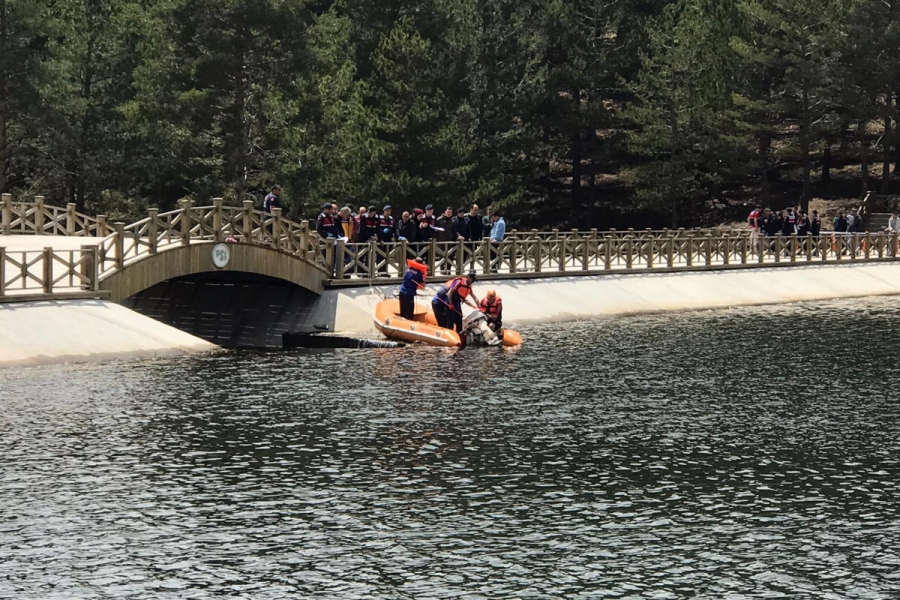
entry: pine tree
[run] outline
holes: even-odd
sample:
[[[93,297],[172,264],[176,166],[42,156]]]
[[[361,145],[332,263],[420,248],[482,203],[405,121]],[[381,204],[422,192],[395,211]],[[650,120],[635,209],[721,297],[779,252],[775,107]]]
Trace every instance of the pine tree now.
[[[297,167],[298,150],[289,143],[296,140],[291,129],[301,124],[298,82],[308,63],[304,35],[310,16],[300,3],[284,0],[172,0],[156,7],[151,29],[153,34],[136,77],[139,96],[127,111],[152,159],[146,168],[158,173],[147,192],[166,202],[188,193],[202,197],[222,193],[222,185],[229,181],[230,193],[225,194],[239,203],[250,190],[260,193],[290,166]]]
[[[37,133],[34,123],[40,113],[40,102],[39,89],[45,74],[44,64],[48,58],[48,36],[45,26],[44,12],[40,3],[29,0],[0,0],[0,192],[7,193],[15,187],[28,185],[33,175],[33,158],[35,149],[31,141]]]
[[[827,128],[835,127],[837,87],[835,77],[839,56],[833,24],[845,22],[840,0],[742,0],[740,7],[746,17],[748,25],[742,38],[738,38],[734,46],[743,58],[747,73],[751,74],[744,98],[744,105],[756,118],[754,127],[762,140],[773,133],[773,117],[780,125],[787,119],[796,122],[797,154],[800,162],[802,183],[801,208],[806,212],[811,195],[812,150]],[[769,147],[761,142],[760,149],[766,151]]]
[[[639,202],[667,213],[673,228],[694,218],[703,193],[721,182],[742,140],[732,126],[733,107],[731,101],[733,74],[729,46],[729,28],[734,19],[727,3],[698,0],[681,0],[666,9],[650,30],[650,45],[642,61],[642,71],[632,89],[636,100],[626,111],[635,128],[629,137],[629,148],[647,161],[632,172]]]

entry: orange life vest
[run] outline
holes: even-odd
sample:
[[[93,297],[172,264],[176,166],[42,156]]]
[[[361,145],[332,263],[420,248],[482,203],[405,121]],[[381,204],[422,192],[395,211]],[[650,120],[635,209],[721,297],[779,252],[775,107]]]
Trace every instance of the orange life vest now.
[[[446,282],[447,291],[454,290],[456,293],[463,301],[468,297],[472,290],[471,286],[468,282],[466,277],[458,277]]]
[[[480,311],[489,317],[496,317],[501,314],[502,308],[502,302],[500,298],[496,297],[493,304],[489,304],[486,296],[480,303]]]
[[[407,259],[407,264],[409,268],[414,269],[421,272],[423,275],[427,275],[428,267],[427,265],[423,264],[411,259]]]

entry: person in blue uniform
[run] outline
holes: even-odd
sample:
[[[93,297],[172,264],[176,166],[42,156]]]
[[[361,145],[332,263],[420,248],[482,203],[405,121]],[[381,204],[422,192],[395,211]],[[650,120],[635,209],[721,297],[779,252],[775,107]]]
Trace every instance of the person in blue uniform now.
[[[439,290],[432,301],[432,307],[439,326],[448,329],[455,329],[458,333],[462,333],[462,316],[461,305],[463,301],[478,310],[478,301],[472,290],[472,286],[476,279],[476,274],[473,270],[464,277],[457,277],[447,282]],[[474,303],[470,300],[470,296],[474,299]]]
[[[405,319],[413,320],[415,307],[415,298],[418,290],[424,287],[428,268],[422,259],[417,258],[414,260],[407,260],[408,268],[399,290],[400,316]]]

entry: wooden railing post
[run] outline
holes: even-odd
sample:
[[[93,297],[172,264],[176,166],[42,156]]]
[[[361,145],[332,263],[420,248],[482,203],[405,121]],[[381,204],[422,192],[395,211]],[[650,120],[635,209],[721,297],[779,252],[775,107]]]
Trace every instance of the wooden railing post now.
[[[272,226],[272,240],[274,249],[279,250],[281,249],[281,236],[282,222],[281,224],[282,215],[281,217],[282,209],[280,208],[272,208],[272,215],[273,219]]]
[[[429,267],[429,271],[433,274],[437,274],[437,243],[435,237],[430,240],[427,257],[427,263]]]
[[[185,200],[182,202],[181,217],[181,245],[190,245],[192,218],[192,204],[190,200]]]
[[[335,277],[338,279],[343,279],[345,274],[346,258],[346,243],[343,239],[338,239],[335,248],[335,261],[334,265],[335,269]],[[358,252],[354,257],[354,261],[358,261]]]
[[[5,295],[6,281],[6,247],[0,247],[0,299]]]
[[[482,252],[483,274],[489,274],[492,268],[491,261],[491,252],[492,242],[490,238],[484,238],[482,241],[482,246],[481,248]]]
[[[149,253],[154,256],[158,251],[158,239],[159,217],[159,208],[150,208],[148,211],[149,215],[148,233]]]
[[[850,257],[851,261],[857,261],[857,253],[858,249],[859,237],[857,232],[853,232],[851,236],[850,243]]]
[[[245,243],[252,243],[253,223],[253,200],[243,200],[243,225],[242,230]]]
[[[12,194],[3,194],[0,198],[2,202],[2,206],[0,206],[0,232],[4,235],[10,235],[12,232]]]
[[[124,230],[125,224],[122,222],[117,222],[113,224],[115,232],[114,244],[116,256],[115,257],[115,262],[116,268],[121,269],[124,265]]]
[[[53,247],[43,247],[43,253],[42,276],[43,292],[46,294],[52,294],[53,278]]]
[[[222,231],[223,203],[225,199],[218,197],[213,199],[214,208],[212,217],[213,221],[212,228],[213,226],[213,239],[217,242],[221,242],[223,238]]]
[[[12,195],[7,193],[0,195],[0,200],[2,200],[2,209],[0,209],[0,233],[7,235],[11,235],[12,217]]]
[[[97,215],[97,237],[106,237],[111,233],[109,225],[107,222],[107,215]]]
[[[303,220],[300,224],[300,250],[301,256],[304,260],[309,261],[309,226],[308,221]]]
[[[529,244],[532,255],[533,267],[535,273],[541,273],[542,269],[543,256],[542,255],[542,242],[540,238],[538,230],[532,228],[530,237],[531,241]]]
[[[97,246],[85,245],[81,245],[82,260],[81,265],[82,287],[88,291],[98,291],[98,280],[99,271],[98,258],[98,250]]]
[[[456,261],[455,270],[457,275],[460,276],[465,272],[465,241],[461,240],[457,240],[456,257]],[[402,264],[402,260],[399,262],[400,266],[399,272],[403,274]]]
[[[331,239],[322,240],[325,246],[325,269],[331,274],[335,273],[336,267],[335,242]]]
[[[869,260],[871,256],[871,236],[868,230],[865,234],[863,242],[864,246],[864,259]]]
[[[612,249],[613,251],[612,243],[613,239],[611,234],[604,237],[604,270],[610,271],[612,267]]]
[[[398,262],[398,275],[402,276],[405,273],[406,259],[407,261],[409,256],[408,251],[408,241],[404,239],[399,241],[400,254]]]
[[[69,236],[74,236],[76,232],[75,230],[76,226],[76,203],[67,203],[66,226],[66,234]]]
[[[732,238],[728,232],[725,232],[723,238],[721,238],[724,244],[723,247],[723,264],[726,266],[730,264],[730,259],[732,252]],[[719,244],[718,240],[716,243]]]
[[[670,232],[666,239],[667,266],[670,269],[674,268],[674,246],[675,240],[672,234]]]
[[[45,208],[44,205],[45,198],[42,196],[35,196],[35,210],[34,214],[35,224],[35,235],[43,235],[44,213]]]

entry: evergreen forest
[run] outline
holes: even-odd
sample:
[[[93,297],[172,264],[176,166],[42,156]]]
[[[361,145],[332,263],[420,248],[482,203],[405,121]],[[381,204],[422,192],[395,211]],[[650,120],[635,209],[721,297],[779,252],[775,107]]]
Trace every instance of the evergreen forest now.
[[[900,0],[0,0],[0,191],[20,197],[44,195],[51,204],[75,203],[79,210],[133,219],[151,205],[170,210],[183,197],[207,204],[212,196],[224,196],[228,204],[261,200],[273,183],[282,184],[289,217],[314,218],[324,200],[354,206],[392,204],[395,210],[421,206],[501,205],[512,222],[523,227],[699,226],[732,207],[743,218],[748,203],[805,205],[814,197],[858,197],[868,190],[887,194],[900,178]]]

